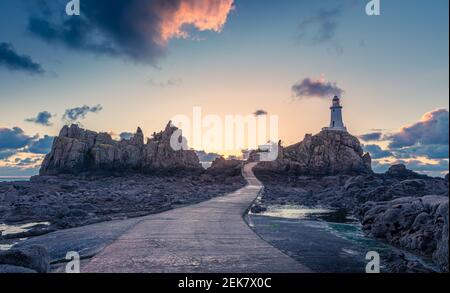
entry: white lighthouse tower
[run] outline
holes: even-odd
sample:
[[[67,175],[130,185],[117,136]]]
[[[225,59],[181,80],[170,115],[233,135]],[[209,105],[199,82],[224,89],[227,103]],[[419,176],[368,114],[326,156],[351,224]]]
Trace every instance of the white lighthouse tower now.
[[[322,130],[339,131],[347,131],[347,129],[344,124],[343,122],[342,115],[342,108],[343,108],[340,103],[340,98],[337,96],[335,96],[332,101],[332,106],[330,107],[331,113],[331,117],[330,126]]]

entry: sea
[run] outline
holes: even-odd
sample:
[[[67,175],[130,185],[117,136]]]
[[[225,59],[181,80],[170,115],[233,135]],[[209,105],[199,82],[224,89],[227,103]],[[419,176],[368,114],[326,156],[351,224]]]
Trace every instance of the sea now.
[[[3,177],[0,176],[0,182],[8,182],[25,181],[29,181],[30,179],[30,177],[11,177],[7,176]]]

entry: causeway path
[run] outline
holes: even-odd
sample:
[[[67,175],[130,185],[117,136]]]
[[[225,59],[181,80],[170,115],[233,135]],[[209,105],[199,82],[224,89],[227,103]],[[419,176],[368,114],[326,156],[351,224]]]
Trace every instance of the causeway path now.
[[[145,217],[130,227],[122,234],[92,258],[81,266],[81,272],[120,273],[294,273],[304,273],[311,272],[309,269],[261,239],[245,222],[243,216],[264,186],[256,178],[252,171],[255,163],[244,165],[243,174],[248,182],[247,186],[226,196],[215,198],[205,202]]]

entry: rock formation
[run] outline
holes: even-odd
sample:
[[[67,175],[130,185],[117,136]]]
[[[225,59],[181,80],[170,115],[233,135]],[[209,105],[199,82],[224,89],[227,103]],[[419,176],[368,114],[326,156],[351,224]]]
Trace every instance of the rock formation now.
[[[449,200],[447,196],[436,196],[432,195],[421,197],[404,197],[386,202],[369,202],[364,205],[360,212],[360,216],[365,233],[379,239],[382,239],[394,245],[432,257],[434,262],[439,265],[441,270],[448,272],[448,262],[449,258],[448,251],[448,235],[449,231],[448,222],[449,221],[448,208]]]
[[[21,249],[13,249],[6,251],[0,252],[0,273],[45,273],[49,272],[50,268],[50,258],[48,253],[44,246],[40,246],[35,245]]]
[[[408,170],[404,164],[398,164],[390,167],[386,173],[387,176],[399,179],[410,179],[425,178],[428,176],[424,175],[421,175],[411,170]]]
[[[219,175],[226,176],[240,176],[242,171],[243,162],[238,160],[226,160],[226,159],[222,157],[217,157],[213,162],[210,168],[207,169],[206,173],[209,174],[217,176]]]
[[[114,141],[108,133],[98,133],[80,128],[76,125],[64,126],[59,135],[55,140],[50,154],[46,156],[40,171],[40,175],[75,174],[86,172],[136,172],[143,173],[185,170],[193,170],[200,171],[202,168],[194,151],[186,150],[174,151],[170,144],[171,137],[178,129],[169,123],[164,131],[156,134],[144,144],[144,136],[142,131],[139,127],[136,133],[130,140]]]
[[[302,175],[308,175],[319,176],[345,174],[368,174],[372,173],[371,164],[371,159],[368,153],[364,154],[361,144],[357,138],[344,131],[333,131],[325,130],[314,136],[310,135],[306,135],[304,140],[297,144],[284,148],[279,145],[279,155],[277,160],[272,162],[263,162],[258,165],[256,169],[261,170],[280,172],[287,172]]]

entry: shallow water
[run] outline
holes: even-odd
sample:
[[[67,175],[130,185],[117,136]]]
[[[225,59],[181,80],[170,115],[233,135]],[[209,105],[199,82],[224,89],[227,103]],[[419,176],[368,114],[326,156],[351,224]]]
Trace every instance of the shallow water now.
[[[0,182],[10,182],[23,181],[21,182],[26,181],[30,181],[30,177],[0,177]]]
[[[30,223],[19,225],[8,225],[0,223],[0,230],[2,233],[2,235],[14,234],[18,233],[25,232],[36,226],[40,226],[42,225],[47,226],[51,224],[48,222],[36,222],[34,223]]]
[[[9,242],[11,243],[0,244],[0,251],[5,251],[10,249],[19,242]]]
[[[359,223],[356,219],[350,216],[343,210],[333,210],[318,208],[309,208],[301,206],[291,205],[282,206],[276,205],[268,207],[267,211],[257,214],[248,213],[247,220],[250,226],[265,240],[308,267],[317,272],[338,273],[364,273],[367,263],[366,256],[368,252],[373,251],[377,252],[382,256],[381,263],[381,271],[385,268],[383,256],[390,252],[403,252],[409,260],[417,260],[430,269],[435,269],[434,265],[428,260],[398,249],[382,242],[365,236]]]
[[[42,226],[40,225],[47,226],[51,224],[48,222],[37,222],[35,223],[29,223],[21,225],[8,225],[0,223],[0,229],[1,235],[7,235],[25,232],[37,226]],[[26,240],[26,238],[21,238],[23,239],[4,240],[0,240],[0,251],[9,249],[16,244],[24,240]]]

